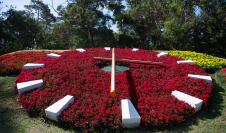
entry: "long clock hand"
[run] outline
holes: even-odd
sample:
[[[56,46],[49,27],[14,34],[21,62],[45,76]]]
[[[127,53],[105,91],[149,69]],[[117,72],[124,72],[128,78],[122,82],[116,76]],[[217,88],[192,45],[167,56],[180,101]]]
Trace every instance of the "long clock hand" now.
[[[111,92],[110,90],[111,95],[113,95],[114,97],[115,93],[115,50],[116,49],[112,48],[112,60],[111,73]]]
[[[122,62],[126,62],[135,63],[146,64],[159,65],[163,65],[163,63],[162,62],[158,62],[146,61],[138,60],[124,59],[118,59],[115,61]],[[98,57],[94,57],[95,60],[102,60],[111,61],[112,59],[112,58]]]

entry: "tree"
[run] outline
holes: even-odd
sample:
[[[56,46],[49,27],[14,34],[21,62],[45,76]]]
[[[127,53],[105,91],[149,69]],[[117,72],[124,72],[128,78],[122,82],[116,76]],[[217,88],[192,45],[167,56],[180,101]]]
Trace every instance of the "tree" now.
[[[202,0],[197,1],[185,0],[181,1],[175,0],[167,0],[169,1],[161,0],[127,0],[127,10],[124,9],[122,2],[124,0],[118,0],[109,5],[110,9],[114,12],[115,20],[118,24],[119,29],[120,33],[119,36],[123,36],[130,40],[129,42],[133,41],[133,44],[126,43],[123,45],[143,48],[162,49],[166,49],[191,50],[199,52],[203,52],[215,55],[221,56],[225,56],[225,52],[221,50],[226,48],[223,41],[225,37],[226,27],[225,23],[226,17],[225,2],[222,0],[212,0],[208,1]],[[196,15],[195,6],[201,9],[200,15]]]
[[[56,24],[56,19],[51,13],[49,7],[40,0],[31,0],[32,4],[25,7],[30,10],[27,12],[23,12],[12,10],[8,11],[4,18],[0,15],[0,32],[1,36],[0,45],[1,50],[6,49],[5,51],[11,51],[14,49],[31,48],[66,49],[80,47],[101,47],[105,46],[120,47],[136,47],[148,49],[165,49],[190,50],[199,52],[203,52],[219,56],[226,57],[226,49],[224,41],[226,37],[226,2],[223,0],[196,0],[198,1],[184,0],[181,1],[177,0],[121,0],[68,0],[68,5],[65,7],[59,6],[57,10],[60,20]],[[115,33],[109,28],[109,23],[116,23],[118,26],[119,32]],[[107,9],[113,11],[113,17],[103,12],[103,9]],[[197,6],[200,10],[199,16],[196,11],[194,10]]]
[[[67,38],[64,42],[66,42],[67,46],[74,47],[96,47],[105,45],[110,45],[112,44],[114,39],[113,36],[112,30],[111,30],[107,27],[107,23],[111,18],[110,16],[105,14],[100,10],[104,8],[104,6],[106,1],[100,0],[78,0],[74,1],[71,1],[63,12],[62,15],[64,21],[60,24],[55,26],[53,30],[53,31],[56,36],[60,36],[67,34]],[[63,29],[64,33],[56,32],[58,31],[62,31]],[[58,40],[57,42],[61,42],[63,41]]]
[[[33,48],[35,44],[34,41],[41,40],[37,38],[36,37],[36,33],[39,32],[40,27],[36,24],[35,20],[30,17],[25,11],[17,11],[13,9],[11,9],[4,13],[4,16],[5,20],[2,20],[1,23],[0,34],[1,32],[0,45],[0,53],[2,54],[7,52],[11,52],[17,50],[25,49],[29,49]]]
[[[48,6],[49,5],[44,4],[41,0],[31,0],[31,5],[25,5],[25,9],[26,7],[33,16],[34,17],[36,17],[37,22],[39,22],[44,25],[45,30],[48,30],[51,26],[52,23],[56,22],[56,18],[51,12]]]
[[[36,32],[35,38],[38,38],[42,40],[36,40],[34,41],[36,48],[49,48],[49,46],[50,30],[51,30],[53,26],[56,21],[56,17],[52,14],[48,6],[49,5],[44,4],[41,0],[31,0],[31,4],[29,5],[25,5],[25,8],[28,9],[28,13],[33,16],[34,19],[35,17],[36,22],[39,26],[40,28],[40,32]]]
[[[157,45],[161,44],[161,29],[163,25],[163,21],[166,15],[165,4],[166,6],[166,1],[160,0],[161,1],[149,0],[138,0],[140,1],[134,0],[128,0],[127,2],[128,10],[122,12],[118,14],[116,18],[118,22],[120,32],[135,39],[137,44],[135,44],[136,47],[145,48],[155,47],[151,45],[153,44]],[[120,6],[115,6],[118,7],[122,7]]]
[[[201,11],[201,15],[195,19],[194,25],[189,31],[189,36],[186,37],[189,39],[189,44],[193,46],[191,50],[193,50],[207,53],[223,57],[226,57],[226,47],[225,43],[226,33],[226,3],[222,0],[215,0],[205,1],[201,0],[197,5],[200,7]]]

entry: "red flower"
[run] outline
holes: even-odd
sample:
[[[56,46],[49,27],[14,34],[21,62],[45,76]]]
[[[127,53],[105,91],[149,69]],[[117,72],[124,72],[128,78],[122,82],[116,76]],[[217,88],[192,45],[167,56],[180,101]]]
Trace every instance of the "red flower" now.
[[[29,112],[43,113],[43,110],[66,95],[70,94],[74,96],[75,102],[70,105],[69,108],[63,111],[60,119],[65,122],[69,123],[73,126],[86,128],[105,127],[117,128],[121,127],[121,99],[129,98],[137,109],[142,119],[141,120],[142,126],[153,126],[166,125],[183,121],[194,113],[194,109],[187,104],[178,100],[171,95],[172,90],[178,90],[194,96],[203,100],[206,107],[212,90],[212,85],[202,80],[196,80],[188,78],[187,73],[207,75],[204,70],[195,65],[179,65],[175,62],[182,59],[170,56],[157,58],[157,51],[141,50],[134,52],[129,49],[116,49],[116,59],[129,59],[150,61],[159,62],[163,62],[164,66],[129,63],[123,63],[128,66],[129,66],[130,70],[119,73],[116,74],[116,96],[110,96],[110,73],[102,71],[97,64],[101,62],[94,60],[93,56],[111,57],[111,52],[107,51],[102,48],[94,48],[90,49],[86,49],[86,52],[81,53],[77,51],[68,51],[61,53],[62,57],[57,59],[43,58],[36,62],[45,63],[45,67],[40,69],[26,70],[22,70],[21,74],[17,77],[16,83],[43,78],[45,84],[39,89],[19,96],[19,101],[24,108]]]

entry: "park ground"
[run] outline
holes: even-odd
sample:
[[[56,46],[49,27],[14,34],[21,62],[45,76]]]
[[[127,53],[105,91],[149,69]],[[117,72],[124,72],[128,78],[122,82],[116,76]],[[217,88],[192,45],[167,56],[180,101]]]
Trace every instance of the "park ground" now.
[[[0,102],[0,131],[6,133],[37,133],[44,132],[48,133],[53,132],[80,132],[72,129],[67,129],[63,128],[56,124],[46,120],[46,119],[38,117],[29,117],[23,109],[17,102],[17,95],[15,91],[15,84],[16,76],[0,76]],[[202,110],[193,116],[188,120],[180,124],[169,127],[149,128],[147,129],[141,128],[129,130],[123,130],[126,132],[180,132],[205,133],[221,133],[226,132],[226,91],[225,93],[226,87],[226,82],[222,74],[219,71],[212,75],[214,80],[214,84],[213,93],[210,104],[209,104],[208,108]]]

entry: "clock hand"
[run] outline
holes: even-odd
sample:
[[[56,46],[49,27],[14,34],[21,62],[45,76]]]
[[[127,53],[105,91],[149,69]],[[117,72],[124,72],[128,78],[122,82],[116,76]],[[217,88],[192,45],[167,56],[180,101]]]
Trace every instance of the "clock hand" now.
[[[138,60],[124,59],[118,59],[115,61],[122,62],[126,62],[135,63],[148,64],[159,65],[163,65],[163,63],[162,62],[158,62],[146,61]],[[112,59],[112,58],[98,57],[94,57],[94,59],[99,60],[104,60],[111,61]]]
[[[112,57],[111,61],[112,59],[111,73],[111,90],[110,91],[111,95],[115,96],[115,48],[112,48]]]

